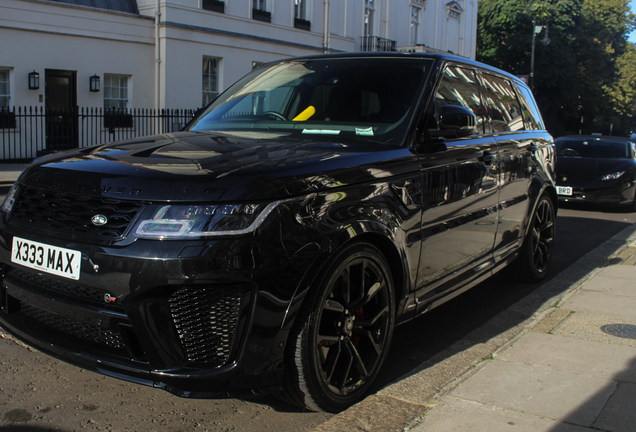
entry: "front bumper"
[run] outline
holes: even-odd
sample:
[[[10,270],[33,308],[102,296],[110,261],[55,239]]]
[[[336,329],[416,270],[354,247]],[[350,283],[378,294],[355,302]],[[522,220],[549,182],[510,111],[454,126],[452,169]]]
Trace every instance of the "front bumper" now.
[[[298,262],[276,256],[277,248],[272,239],[180,242],[137,241],[122,248],[91,246],[38,237],[32,240],[82,251],[82,267],[79,282],[40,272],[10,262],[12,235],[29,238],[28,232],[13,232],[4,225],[0,230],[0,261],[2,265],[2,283],[0,287],[0,325],[31,345],[55,356],[88,369],[143,384],[162,388],[181,396],[206,397],[244,396],[277,389],[283,373],[283,359],[288,329],[285,325],[288,309],[308,261]],[[270,254],[263,253],[263,244],[270,246]]]
[[[617,185],[605,188],[596,188],[572,187],[572,195],[558,195],[559,201],[570,202],[583,202],[601,206],[614,206],[629,205],[633,203],[634,199],[634,186],[627,187],[624,185]]]

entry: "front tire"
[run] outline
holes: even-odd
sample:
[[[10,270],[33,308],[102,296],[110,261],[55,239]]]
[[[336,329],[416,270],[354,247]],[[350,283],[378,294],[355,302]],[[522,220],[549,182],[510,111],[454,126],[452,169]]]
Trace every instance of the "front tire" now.
[[[538,282],[543,279],[546,275],[550,266],[554,244],[556,214],[553,202],[547,193],[541,196],[538,202],[522,247],[518,262],[519,269],[524,281]]]
[[[632,212],[636,212],[636,187],[635,190],[632,203],[628,206],[629,211]]]
[[[364,398],[368,393],[387,355],[392,338],[395,315],[394,285],[389,265],[377,248],[367,243],[353,243],[334,256],[323,275],[312,287],[290,335],[286,356],[286,370],[284,382],[283,399],[314,411],[339,412]]]

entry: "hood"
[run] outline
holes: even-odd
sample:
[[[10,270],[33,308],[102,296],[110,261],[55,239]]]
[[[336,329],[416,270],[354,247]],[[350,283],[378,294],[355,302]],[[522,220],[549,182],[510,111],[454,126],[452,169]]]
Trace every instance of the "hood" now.
[[[88,195],[125,199],[187,201],[208,201],[259,200],[290,197],[353,183],[362,182],[397,174],[395,167],[400,165],[388,163],[392,159],[401,157],[410,150],[373,142],[354,139],[350,140],[327,141],[324,136],[310,140],[273,133],[180,132],[117,142],[105,145],[49,155],[37,160],[22,175],[20,183],[40,188]]]
[[[583,186],[600,181],[601,176],[621,171],[627,171],[634,165],[634,161],[629,159],[600,159],[576,157],[558,156],[556,166],[556,180],[558,184],[573,186]]]

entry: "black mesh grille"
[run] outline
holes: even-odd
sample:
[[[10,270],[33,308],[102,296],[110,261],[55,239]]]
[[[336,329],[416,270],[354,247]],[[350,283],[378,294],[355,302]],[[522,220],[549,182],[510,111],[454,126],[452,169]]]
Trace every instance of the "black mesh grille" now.
[[[140,202],[94,197],[82,196],[59,192],[48,191],[31,187],[22,187],[20,191],[11,214],[11,219],[20,222],[69,232],[86,234],[110,240],[121,238],[141,207]],[[96,226],[91,222],[92,217],[99,214],[108,217],[108,222],[102,226]]]
[[[19,279],[37,287],[42,289],[67,296],[71,298],[83,300],[98,306],[116,310],[123,310],[122,306],[115,304],[106,304],[104,301],[104,292],[70,283],[62,282],[37,273],[23,270],[19,268],[11,268],[6,271],[4,277]]]
[[[126,355],[125,344],[120,332],[108,329],[104,329],[57,315],[43,310],[23,302],[21,302],[18,314],[27,319],[35,321],[44,326],[50,331],[56,332],[59,337],[75,339],[94,344],[107,347],[115,354]]]
[[[602,190],[595,190],[583,192],[583,194],[588,200],[599,203],[618,203],[624,199],[623,195],[615,189],[606,189]]]
[[[220,366],[228,362],[239,319],[241,302],[241,296],[237,289],[225,288],[185,287],[175,292],[169,299],[169,304],[172,316],[183,347],[189,361],[203,363],[215,366]]]

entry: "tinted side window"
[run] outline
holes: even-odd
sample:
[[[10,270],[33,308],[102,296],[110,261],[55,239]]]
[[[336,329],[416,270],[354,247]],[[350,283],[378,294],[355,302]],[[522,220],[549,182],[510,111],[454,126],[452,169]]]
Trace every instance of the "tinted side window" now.
[[[482,95],[489,117],[490,121],[486,123],[486,133],[491,133],[525,130],[521,108],[512,84],[507,80],[488,74],[483,74],[483,91]]]
[[[538,130],[544,130],[545,128],[542,118],[531,93],[528,87],[520,85],[518,86],[519,92],[519,98],[522,105],[523,114],[527,129]]]
[[[483,134],[483,113],[478,82],[474,71],[470,69],[454,66],[450,66],[445,69],[443,78],[440,86],[435,96],[435,119],[439,121],[439,111],[442,106],[449,105],[461,106],[470,110],[476,115],[476,134]]]

